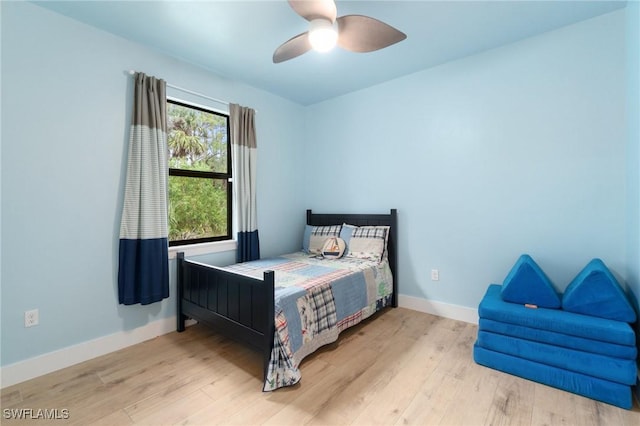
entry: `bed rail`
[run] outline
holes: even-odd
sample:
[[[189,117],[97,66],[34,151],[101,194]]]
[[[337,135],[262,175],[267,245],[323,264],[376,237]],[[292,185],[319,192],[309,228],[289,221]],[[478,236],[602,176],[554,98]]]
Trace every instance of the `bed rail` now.
[[[177,331],[182,332],[185,328],[185,321],[188,317],[195,318],[229,337],[240,341],[259,350],[263,356],[265,379],[271,352],[274,330],[274,271],[266,271],[262,280],[247,276],[235,274],[216,267],[185,259],[183,251],[177,254]]]

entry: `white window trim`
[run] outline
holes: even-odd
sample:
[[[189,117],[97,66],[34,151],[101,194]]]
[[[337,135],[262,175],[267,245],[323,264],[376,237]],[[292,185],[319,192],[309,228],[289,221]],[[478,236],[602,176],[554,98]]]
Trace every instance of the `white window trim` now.
[[[176,258],[178,252],[184,252],[186,256],[191,256],[209,254],[229,251],[233,251],[237,249],[237,240],[225,240],[223,241],[218,241],[195,244],[182,245],[169,247],[169,259],[173,259]]]

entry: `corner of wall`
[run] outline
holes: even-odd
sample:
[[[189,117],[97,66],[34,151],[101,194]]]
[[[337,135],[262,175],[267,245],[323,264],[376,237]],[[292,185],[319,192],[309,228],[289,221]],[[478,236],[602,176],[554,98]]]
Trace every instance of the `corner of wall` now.
[[[640,313],[640,171],[640,50],[640,1],[627,2],[626,11],[626,53],[627,65],[626,72],[627,100],[626,107],[627,129],[627,229],[627,263],[628,267],[627,282],[634,306]],[[636,325],[637,344],[640,348],[640,321]]]

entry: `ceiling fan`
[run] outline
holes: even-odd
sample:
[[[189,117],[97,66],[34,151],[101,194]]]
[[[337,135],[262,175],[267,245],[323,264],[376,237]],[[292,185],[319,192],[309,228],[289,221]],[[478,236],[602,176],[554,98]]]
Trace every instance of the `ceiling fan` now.
[[[294,11],[309,22],[309,30],[290,39],[278,47],[273,54],[273,63],[279,63],[297,57],[312,49],[319,51],[328,51],[336,45],[353,52],[369,52],[381,49],[402,41],[406,38],[406,34],[385,23],[371,17],[360,15],[348,15],[337,17],[337,9],[334,0],[289,0],[288,2]]]

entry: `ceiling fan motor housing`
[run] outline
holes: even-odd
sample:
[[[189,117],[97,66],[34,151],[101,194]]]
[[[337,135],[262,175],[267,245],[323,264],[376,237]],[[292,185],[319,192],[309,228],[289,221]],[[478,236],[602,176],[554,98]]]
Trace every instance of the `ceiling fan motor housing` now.
[[[338,36],[337,24],[327,19],[320,18],[318,19],[314,19],[310,21],[309,30],[309,41],[315,51],[326,52],[332,49],[336,44]]]

